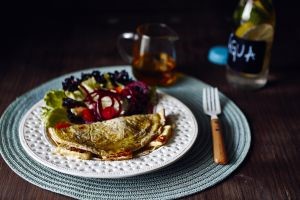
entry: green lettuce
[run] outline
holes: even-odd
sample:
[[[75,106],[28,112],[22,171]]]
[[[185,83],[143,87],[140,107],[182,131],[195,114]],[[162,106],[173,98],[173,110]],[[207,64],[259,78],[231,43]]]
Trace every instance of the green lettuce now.
[[[62,106],[63,102],[63,98],[67,98],[63,90],[50,90],[44,97],[44,101],[46,106],[42,107],[42,118],[46,128],[55,126],[58,122],[69,122],[69,120],[67,116],[67,110]]]
[[[83,101],[85,98],[85,97],[84,93],[79,90],[74,90],[76,91],[65,91],[65,95],[69,98],[79,101]]]
[[[88,91],[88,92],[92,92],[97,89],[101,88],[101,85],[98,83],[97,82],[94,77],[90,77],[92,78],[88,78],[87,80],[81,82],[81,85],[85,87],[85,89],[89,90]],[[80,86],[79,87],[80,89]]]
[[[50,90],[49,93],[48,91],[44,97],[44,101],[47,107],[52,108],[62,107],[63,100],[66,96],[63,90]]]
[[[50,109],[46,111],[43,115],[43,118],[46,128],[50,127],[54,127],[57,123],[62,122],[69,122],[69,120],[67,116],[67,112],[66,109],[62,108],[53,108],[55,109]]]

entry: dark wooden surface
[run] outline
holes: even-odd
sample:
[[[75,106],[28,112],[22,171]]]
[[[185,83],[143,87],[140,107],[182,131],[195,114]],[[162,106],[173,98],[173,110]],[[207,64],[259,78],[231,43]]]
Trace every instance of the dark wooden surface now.
[[[11,4],[1,8],[0,69],[0,115],[13,100],[27,91],[49,80],[65,73],[97,66],[104,66],[126,64],[118,54],[115,44],[117,35],[125,31],[131,31],[139,24],[146,22],[165,22],[175,29],[179,34],[181,38],[177,44],[178,58],[178,70],[215,86],[237,104],[246,116],[249,122],[253,139],[250,151],[245,161],[233,174],[220,183],[204,191],[184,198],[190,200],[207,199],[300,199],[300,163],[299,159],[300,131],[300,75],[299,52],[300,28],[297,22],[296,8],[277,1],[277,26],[269,81],[266,87],[258,91],[246,92],[233,89],[226,82],[223,68],[212,64],[207,61],[207,53],[210,47],[217,44],[226,44],[227,38],[230,31],[230,18],[236,2],[220,1],[191,3],[184,1],[175,5],[170,1],[160,4],[145,3],[141,8],[134,2],[130,5],[124,3],[115,8],[114,1],[107,8],[99,4],[76,4],[69,2],[59,5],[50,2],[33,6],[24,4],[17,6]],[[44,190],[22,179],[11,170],[1,157],[0,162],[0,199],[70,199],[64,196]]]

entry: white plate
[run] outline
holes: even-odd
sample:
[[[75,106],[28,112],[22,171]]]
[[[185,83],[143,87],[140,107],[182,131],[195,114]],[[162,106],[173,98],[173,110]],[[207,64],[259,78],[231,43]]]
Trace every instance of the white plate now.
[[[177,99],[169,95],[163,93],[159,93],[159,98],[158,107],[162,106],[165,110],[167,118],[174,124],[174,128],[173,135],[169,142],[165,145],[147,155],[134,158],[130,160],[118,161],[83,160],[63,156],[53,153],[55,146],[46,138],[45,129],[42,122],[41,117],[42,110],[41,109],[44,104],[43,100],[40,101],[33,106],[24,116],[19,127],[19,135],[21,143],[26,152],[35,160],[44,165],[60,172],[77,176],[96,178],[115,178],[128,177],[148,173],[166,166],[174,162],[184,155],[192,146],[196,139],[198,131],[198,126],[195,118],[190,109]]]

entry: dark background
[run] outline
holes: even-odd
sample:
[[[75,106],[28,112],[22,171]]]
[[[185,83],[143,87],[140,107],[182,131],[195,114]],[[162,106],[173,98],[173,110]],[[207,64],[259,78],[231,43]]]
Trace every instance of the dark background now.
[[[63,1],[15,2],[3,3],[0,9],[1,43],[0,66],[4,71],[8,63],[12,61],[22,64],[26,63],[33,51],[42,59],[44,54],[53,54],[53,59],[60,56],[73,60],[65,63],[59,63],[47,56],[50,60],[38,60],[33,63],[27,63],[25,67],[32,68],[47,66],[58,67],[62,64],[80,65],[80,59],[88,59],[89,66],[94,66],[107,63],[99,61],[109,57],[115,57],[115,64],[125,64],[119,57],[115,47],[115,38],[123,31],[133,31],[137,25],[147,22],[163,22],[168,24],[178,31],[181,39],[178,43],[178,52],[179,66],[183,71],[196,61],[201,65],[206,64],[206,54],[210,46],[217,44],[226,44],[231,27],[231,17],[234,9],[237,4],[238,0],[194,1],[189,0],[171,1],[160,1],[156,0],[148,1],[114,1]],[[299,24],[297,20],[296,5],[290,1],[274,1],[277,17],[277,23],[273,55],[273,59],[276,64],[273,68],[282,67],[292,67],[297,58],[297,52],[293,51],[299,43]],[[284,62],[278,58],[283,50],[288,57]],[[111,48],[101,49],[103,41],[111,43]],[[185,49],[191,42],[198,51]],[[82,44],[69,47],[75,40],[80,40]],[[193,39],[189,36],[192,32],[199,37]],[[39,51],[41,46],[46,47],[43,51]],[[106,39],[108,31],[111,37]],[[64,48],[73,49],[65,52]],[[207,43],[213,39],[214,43]],[[212,32],[207,34],[207,30]]]

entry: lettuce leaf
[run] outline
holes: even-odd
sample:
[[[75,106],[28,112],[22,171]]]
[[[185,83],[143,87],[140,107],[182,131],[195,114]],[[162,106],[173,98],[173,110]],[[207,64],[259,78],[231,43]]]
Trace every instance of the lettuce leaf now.
[[[54,108],[62,107],[63,100],[66,96],[63,90],[50,90],[44,97],[44,101],[47,107]]]
[[[92,92],[97,89],[101,88],[100,84],[98,83],[97,82],[94,77],[92,77],[86,80],[81,82],[81,85],[85,87],[85,88],[88,92]],[[83,90],[82,92],[84,92]],[[79,87],[80,89],[80,86]]]
[[[53,108],[55,109],[50,109],[46,112],[43,114],[43,118],[46,128],[50,127],[54,127],[58,122],[69,122],[69,120],[67,116],[67,112],[66,109],[62,108]]]
[[[79,90],[74,90],[76,91],[65,91],[65,95],[69,98],[79,101],[83,101],[85,98],[85,97],[84,93]]]
[[[67,116],[67,110],[62,106],[63,102],[63,98],[67,97],[66,96],[63,90],[50,90],[44,97],[44,101],[46,105],[47,106],[42,107],[42,119],[46,127],[46,128],[55,126],[58,122],[69,122],[69,120]]]

